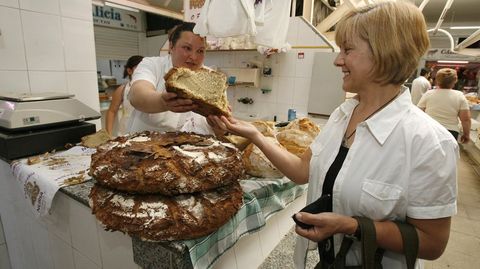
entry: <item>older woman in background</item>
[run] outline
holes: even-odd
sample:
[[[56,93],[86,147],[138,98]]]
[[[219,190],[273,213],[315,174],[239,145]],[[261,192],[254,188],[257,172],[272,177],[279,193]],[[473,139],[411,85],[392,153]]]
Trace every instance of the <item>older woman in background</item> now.
[[[444,68],[438,71],[436,75],[436,82],[437,88],[426,92],[419,101],[418,107],[426,112],[430,116],[446,128],[453,136],[457,141],[459,133],[459,117],[461,123],[463,132],[460,138],[460,143],[468,143],[470,137],[471,117],[468,102],[462,92],[453,89],[458,79],[457,73],[454,69]]]

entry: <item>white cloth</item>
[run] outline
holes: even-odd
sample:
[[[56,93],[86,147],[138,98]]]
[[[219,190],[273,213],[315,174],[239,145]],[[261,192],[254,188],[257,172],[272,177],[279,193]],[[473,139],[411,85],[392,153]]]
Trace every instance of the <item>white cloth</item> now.
[[[223,37],[229,37],[242,35],[246,34],[251,35],[256,35],[254,1],[250,0],[206,0],[202,8],[200,15],[194,28],[194,33],[204,36]]]
[[[57,191],[62,187],[82,183],[91,179],[88,175],[88,171],[90,167],[91,155],[97,150],[89,148],[77,146],[68,150],[48,155],[38,156],[38,163],[28,165],[28,158],[12,162],[11,167],[13,175],[19,183],[24,193],[25,198],[32,206],[31,208],[36,217],[41,217],[48,214],[51,206],[52,201]]]
[[[158,113],[145,113],[138,110],[134,109],[128,124],[128,130],[130,133],[143,131],[147,130],[164,132],[171,131],[188,131],[203,134],[213,134],[213,131],[206,121],[205,117],[197,115],[193,112],[177,113],[169,111]],[[132,85],[135,81],[142,80],[147,81],[154,85],[158,92],[165,92],[165,84],[164,75],[172,68],[172,64],[170,55],[157,57],[145,57],[135,70],[132,77]]]
[[[387,106],[369,119],[358,124],[354,141],[338,174],[333,187],[333,212],[349,216],[363,216],[376,220],[398,220],[403,221],[408,217],[420,219],[434,219],[456,215],[456,196],[457,192],[456,175],[456,163],[459,157],[458,145],[449,132],[439,124],[412,104],[408,89],[403,88],[403,93]],[[323,130],[311,145],[312,154],[310,169],[307,203],[311,203],[321,195],[323,182],[326,174],[337,154],[342,142],[342,138],[358,100],[350,98],[334,111]],[[405,257],[387,250],[382,262],[385,269],[406,268]],[[304,264],[308,240],[298,237],[295,253],[295,264],[297,268],[304,268]],[[361,261],[361,251],[358,241],[352,247],[347,257],[347,265],[358,265]],[[335,252],[338,252],[343,235],[337,234],[334,238]],[[418,261],[416,268],[422,268]]]
[[[119,136],[127,134],[129,129],[128,128],[128,124],[131,116],[134,110],[134,108],[130,103],[128,99],[128,94],[130,90],[131,86],[131,82],[130,80],[124,85],[124,89],[122,97],[122,107],[121,107],[117,134]]]
[[[427,114],[437,121],[446,128],[453,131],[459,132],[459,122],[458,115],[461,110],[470,110],[469,105],[467,100],[463,93],[459,91],[450,89],[435,89],[427,92],[423,95],[418,104],[418,107],[424,109]]]
[[[411,93],[412,99],[412,104],[417,105],[422,96],[426,91],[431,89],[431,85],[427,78],[426,79],[424,76],[420,76],[413,80],[412,85]]]

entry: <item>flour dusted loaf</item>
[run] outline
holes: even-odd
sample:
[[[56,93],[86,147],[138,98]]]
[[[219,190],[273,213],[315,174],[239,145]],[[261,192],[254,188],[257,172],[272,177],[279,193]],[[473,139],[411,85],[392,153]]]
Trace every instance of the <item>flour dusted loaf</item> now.
[[[300,157],[308,148],[320,131],[320,128],[313,122],[307,118],[303,118],[301,119],[297,119],[291,122],[286,126],[280,129],[276,136],[276,137],[280,144],[284,147],[290,152]]]
[[[244,177],[244,168],[239,150],[231,144],[218,141],[211,136],[207,136],[190,133],[178,133],[174,132],[164,133],[146,131],[141,133],[118,137],[98,147],[96,153],[92,155],[91,165],[89,174],[101,184],[110,188],[128,192],[141,193],[157,193],[165,195],[173,195],[210,190],[221,186],[225,186],[237,182]]]
[[[180,195],[172,197],[151,194],[143,195],[135,195],[118,192],[95,184],[91,191],[89,202],[93,213],[104,226],[106,230],[119,231],[150,241],[173,240],[181,240],[192,239],[207,235],[221,227],[238,211],[242,204],[243,192],[238,182],[231,185],[206,192],[201,193]]]
[[[205,68],[201,68],[194,71],[187,68],[180,68],[174,67],[164,76],[166,88],[167,91],[176,93],[179,97],[191,99],[198,107],[193,111],[204,116],[213,115],[221,115],[230,116],[230,112],[228,106],[228,101],[226,95],[226,89],[228,86],[226,82],[226,76],[222,73]]]

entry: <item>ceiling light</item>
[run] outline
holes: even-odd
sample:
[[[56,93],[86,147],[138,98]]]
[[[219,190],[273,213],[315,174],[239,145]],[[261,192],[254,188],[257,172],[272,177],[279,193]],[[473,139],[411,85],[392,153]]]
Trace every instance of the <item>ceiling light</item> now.
[[[445,63],[460,64],[467,64],[470,62],[468,61],[463,61],[447,60],[439,60],[436,62],[441,63]]]
[[[139,10],[137,9],[126,6],[113,3],[109,2],[105,2],[105,5],[108,6],[121,9],[134,12],[139,12]]]
[[[448,27],[451,29],[457,30],[462,29],[480,29],[480,26],[454,26],[452,27]]]

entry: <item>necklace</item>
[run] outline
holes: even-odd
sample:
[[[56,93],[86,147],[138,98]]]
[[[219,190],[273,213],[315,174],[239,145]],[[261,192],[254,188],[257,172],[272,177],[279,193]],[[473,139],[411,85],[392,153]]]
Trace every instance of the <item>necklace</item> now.
[[[389,100],[377,109],[374,111],[363,120],[361,121],[365,121],[367,120],[378,112],[384,108],[394,100],[400,93],[400,91]],[[348,140],[356,133],[356,127],[348,137],[345,132],[342,143],[346,148]]]

